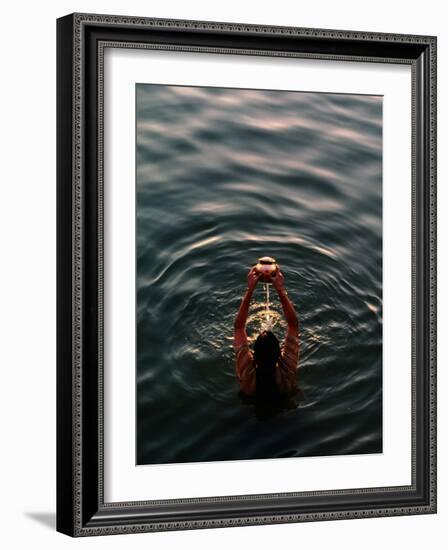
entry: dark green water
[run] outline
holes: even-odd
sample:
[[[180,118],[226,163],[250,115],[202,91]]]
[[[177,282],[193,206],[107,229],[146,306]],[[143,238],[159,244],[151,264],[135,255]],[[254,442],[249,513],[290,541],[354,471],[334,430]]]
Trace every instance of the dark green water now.
[[[382,98],[369,96],[137,85],[137,410],[137,464],[142,464],[382,452]],[[233,324],[245,286],[247,270],[263,254],[275,257],[284,271],[286,286],[300,319],[302,349],[297,377],[300,390],[283,412],[261,421],[253,404],[241,398],[235,373],[232,340]],[[263,318],[263,295],[261,287],[255,293],[248,326],[249,337],[255,338]],[[278,314],[274,331],[282,339],[285,325]],[[280,311],[275,295],[274,308]]]

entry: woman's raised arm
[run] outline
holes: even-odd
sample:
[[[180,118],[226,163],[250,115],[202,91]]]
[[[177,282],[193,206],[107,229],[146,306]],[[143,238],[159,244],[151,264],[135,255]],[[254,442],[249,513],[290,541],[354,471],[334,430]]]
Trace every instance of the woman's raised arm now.
[[[283,310],[286,321],[288,325],[288,329],[292,328],[290,329],[297,331],[298,327],[298,318],[293,304],[289,298],[287,294],[286,290],[284,286],[284,277],[282,272],[278,270],[275,276],[271,276],[272,283],[277,291]]]
[[[247,289],[243,298],[237,315],[234,324],[234,344],[236,348],[247,342],[246,325],[248,315],[249,307],[253,292],[260,277],[260,273],[254,268],[251,268],[247,277]]]

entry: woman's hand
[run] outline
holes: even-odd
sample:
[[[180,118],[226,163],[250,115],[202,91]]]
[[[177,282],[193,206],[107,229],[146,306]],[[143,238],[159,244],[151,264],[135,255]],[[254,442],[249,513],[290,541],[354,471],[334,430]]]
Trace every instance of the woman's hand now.
[[[254,266],[249,272],[247,278],[247,284],[249,292],[254,290],[259,279],[261,275],[259,271]]]
[[[284,276],[282,272],[278,269],[275,274],[270,276],[271,280],[272,283],[275,289],[279,292],[284,290]]]

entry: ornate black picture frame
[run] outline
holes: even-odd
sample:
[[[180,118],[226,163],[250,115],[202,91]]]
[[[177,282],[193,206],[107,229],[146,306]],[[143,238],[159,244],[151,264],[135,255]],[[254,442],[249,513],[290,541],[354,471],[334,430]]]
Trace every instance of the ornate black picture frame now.
[[[81,536],[278,523],[436,513],[436,37],[191,21],[167,20],[87,14],[73,14],[57,20],[57,255],[58,330],[57,374],[57,531],[73,536]],[[412,484],[407,486],[292,493],[245,495],[154,501],[149,493],[146,501],[110,503],[104,501],[103,458],[103,203],[103,49],[112,43],[127,48],[149,47],[174,50],[340,60],[408,64],[412,69],[412,301]]]

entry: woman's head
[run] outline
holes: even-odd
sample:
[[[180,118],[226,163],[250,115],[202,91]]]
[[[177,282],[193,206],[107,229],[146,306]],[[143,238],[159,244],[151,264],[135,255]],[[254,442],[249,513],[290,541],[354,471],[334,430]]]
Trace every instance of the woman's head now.
[[[258,415],[261,417],[272,414],[272,407],[277,407],[281,399],[281,395],[276,380],[276,365],[281,353],[279,341],[273,333],[269,331],[263,331],[258,337],[254,346],[254,357],[256,365],[256,395]]]
[[[254,347],[254,356],[257,367],[265,370],[268,369],[274,369],[277,362],[280,356],[280,345],[276,336],[270,331],[262,331],[257,338]]]

